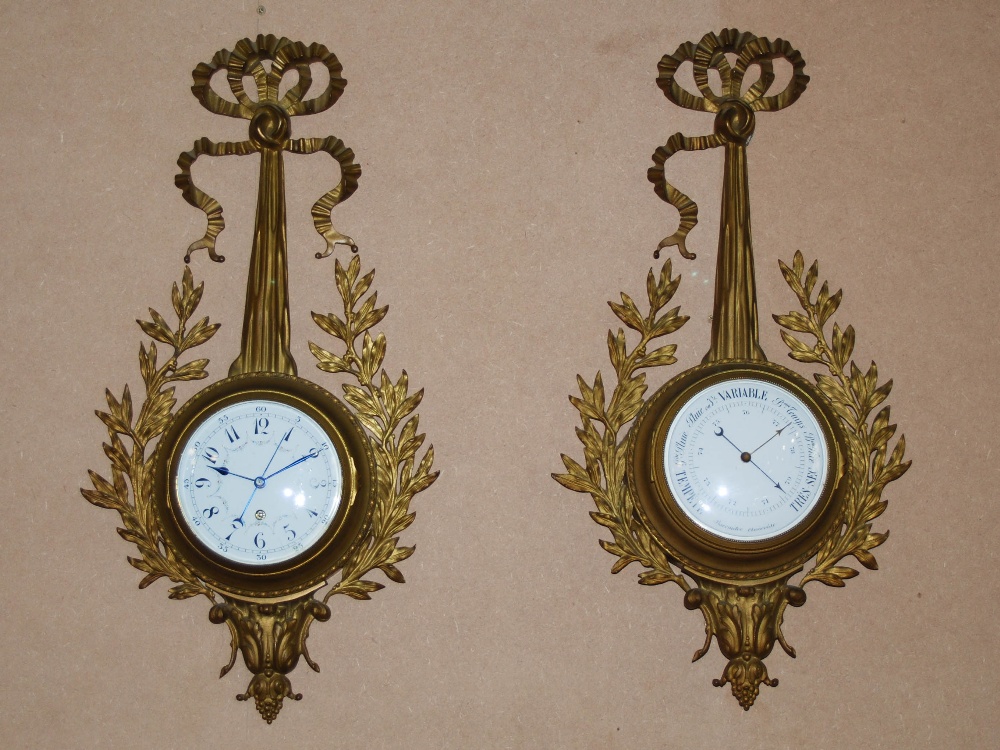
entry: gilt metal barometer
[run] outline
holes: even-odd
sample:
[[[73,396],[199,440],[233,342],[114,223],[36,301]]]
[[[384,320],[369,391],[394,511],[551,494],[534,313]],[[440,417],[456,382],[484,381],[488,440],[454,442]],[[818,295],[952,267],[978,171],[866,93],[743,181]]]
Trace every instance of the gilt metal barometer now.
[[[624,293],[611,310],[639,339],[630,345],[623,328],[608,333],[608,347],[616,378],[609,400],[600,372],[592,384],[578,377],[581,395],[570,399],[581,415],[584,464],[563,455],[566,472],[553,477],[568,489],[591,494],[598,508],[591,516],[614,536],[600,545],[618,558],[611,571],[617,573],[635,561],[646,569],[638,575],[641,584],[676,583],[684,592],[684,606],[703,612],[707,638],[694,660],[708,653],[713,636],[728,661],[715,686],[727,685],[746,711],[758,697],[760,685],[777,686],[763,662],[778,642],[791,657],[796,655],[781,631],[786,608],[806,603],[805,584],[814,581],[838,587],[858,572],[840,561],[849,556],[868,569],[878,568],[871,551],[889,536],[873,530],[873,522],[884,512],[883,488],[908,470],[903,436],[890,448],[895,429],[884,404],[893,382],[880,383],[874,362],[864,372],[851,359],[856,337],[853,327],[828,326],[842,298],[819,281],[818,263],[807,268],[801,252],[778,266],[801,309],[774,316],[792,360],[815,367],[812,380],[767,359],[759,344],[754,262],[750,226],[747,151],[758,113],[779,111],[797,101],[809,81],[801,55],[788,43],[730,29],[681,46],[659,62],[658,85],[673,104],[715,115],[713,133],[693,138],[677,133],[655,152],[648,176],[657,194],[680,213],[680,226],[656,250],[674,246],[690,260],[685,238],[697,222],[697,205],[665,179],[664,165],[675,153],[721,147],[725,152],[721,222],[710,347],[701,364],[678,374],[646,399],[646,369],[675,364],[676,345],[659,342],[687,322],[677,307],[664,311],[680,285],[668,259],[657,276],[651,269],[646,280],[647,312]],[[776,59],[791,66],[791,79],[782,91],[771,94]],[[675,75],[690,63],[698,94],[681,87]]]
[[[434,481],[432,447],[417,457],[423,441],[415,412],[423,391],[410,392],[406,372],[393,382],[381,366],[386,350],[386,336],[370,332],[387,315],[371,288],[374,270],[362,275],[357,255],[345,266],[335,259],[333,275],[343,312],[312,315],[319,328],[339,341],[339,353],[309,342],[318,369],[342,377],[343,400],[298,373],[291,351],[283,154],[327,153],[340,164],[341,180],[312,206],[313,223],[327,245],[315,258],[329,257],[340,244],[357,253],[355,241],[332,228],[331,210],[355,192],[361,171],[351,150],[337,137],[291,139],[292,118],[324,111],[336,102],[346,85],[338,58],[323,46],[263,35],[242,41],[194,68],[192,91],[204,107],[217,114],[250,121],[247,141],[217,143],[203,138],[179,157],[176,183],[187,201],[207,213],[207,232],[187,250],[186,264],[197,250],[222,263],[214,242],[224,227],[222,207],[192,182],[191,165],[201,156],[260,154],[260,180],[240,351],[226,376],[200,391],[175,411],[175,383],[208,378],[208,359],[190,359],[190,352],[210,339],[220,326],[193,316],[204,292],[188,265],[172,290],[173,324],[155,310],[138,324],[153,341],[140,345],[139,364],[146,397],[136,406],[127,385],[120,399],[107,392],[108,412],[97,412],[110,434],[104,449],[111,462],[109,476],[90,471],[93,487],[82,491],[90,503],[119,511],[123,524],[118,533],[140,550],[128,563],[145,573],[140,588],[164,577],[173,582],[170,598],[207,597],[211,622],[229,625],[233,645],[224,676],[240,654],[253,677],[239,700],[253,699],[262,717],[270,724],[287,698],[298,700],[288,676],[301,658],[318,671],[305,646],[311,623],[331,619],[329,600],[336,593],[363,600],[384,585],[365,577],[377,569],[392,581],[404,582],[396,564],[413,554],[413,547],[399,546],[399,535],[411,524],[410,500]],[[325,68],[330,79],[322,92],[309,98],[313,65]],[[212,81],[225,75],[234,100],[218,95]],[[253,80],[256,96],[244,90],[244,80]],[[292,80],[281,95],[282,80],[289,73]]]

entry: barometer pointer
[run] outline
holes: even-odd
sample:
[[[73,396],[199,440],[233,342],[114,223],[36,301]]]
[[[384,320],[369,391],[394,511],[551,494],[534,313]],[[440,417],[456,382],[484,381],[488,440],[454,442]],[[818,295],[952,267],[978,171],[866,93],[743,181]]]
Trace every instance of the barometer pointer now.
[[[784,426],[776,431],[773,435],[766,440],[762,444],[749,453],[752,455],[758,451],[765,445],[783,432],[791,423],[790,422]]]
[[[774,480],[758,465],[752,459],[752,454],[747,452],[741,451],[725,434],[721,425],[714,434],[722,437],[734,448],[740,452],[741,460],[745,463],[750,463],[762,473],[780,491],[784,492],[783,488]],[[784,427],[775,434],[779,434]],[[761,447],[760,445],[754,452]],[[773,436],[767,440],[773,439]]]
[[[722,437],[734,448],[741,453],[741,458],[749,455],[736,446],[724,433],[724,429],[720,426],[714,434]],[[746,461],[749,459],[744,459],[742,460]]]
[[[770,481],[774,483],[774,485],[779,491],[784,492],[783,488],[776,482],[758,465],[751,459],[749,462],[753,465]]]

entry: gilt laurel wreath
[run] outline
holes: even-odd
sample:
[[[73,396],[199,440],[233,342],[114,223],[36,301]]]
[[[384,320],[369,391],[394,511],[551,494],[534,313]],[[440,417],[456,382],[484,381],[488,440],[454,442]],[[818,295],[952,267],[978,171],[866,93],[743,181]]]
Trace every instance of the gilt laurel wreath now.
[[[335,265],[335,281],[343,302],[344,316],[312,314],[318,326],[344,343],[345,353],[339,356],[310,342],[320,370],[353,376],[359,385],[344,384],[345,398],[371,435],[376,462],[376,498],[372,523],[367,535],[341,568],[341,578],[326,591],[324,602],[337,593],[364,600],[384,585],[363,578],[377,567],[393,582],[405,582],[396,564],[410,556],[415,548],[399,546],[399,535],[414,521],[408,505],[415,494],[429,487],[439,474],[431,471],[434,447],[429,447],[417,463],[416,455],[426,436],[417,433],[419,417],[413,413],[422,398],[423,390],[408,395],[408,380],[405,370],[394,384],[383,369],[375,382],[387,348],[384,333],[372,338],[369,331],[385,317],[389,307],[376,308],[377,291],[363,300],[374,278],[374,270],[359,278],[360,260],[356,255],[345,270],[338,260]],[[120,400],[107,390],[108,411],[95,412],[108,429],[109,441],[102,446],[111,463],[110,480],[94,471],[89,472],[93,487],[80,490],[90,503],[119,512],[123,523],[118,535],[137,546],[141,556],[127,558],[130,564],[146,574],[139,584],[142,589],[164,576],[175,584],[168,592],[172,600],[204,595],[215,603],[217,595],[165,545],[152,506],[153,444],[164,431],[174,412],[176,382],[206,379],[208,359],[180,360],[188,351],[208,341],[220,327],[205,317],[191,325],[191,319],[202,297],[204,283],[195,287],[190,267],[185,267],[181,285],[172,284],[172,306],[178,322],[172,327],[157,311],[150,309],[150,320],[137,321],[142,330],[155,341],[140,345],[139,363],[146,394],[136,416],[127,384]],[[157,341],[167,346],[172,353],[162,365],[158,363]]]
[[[888,505],[880,498],[886,485],[904,474],[911,464],[903,459],[906,439],[901,435],[890,452],[889,445],[897,426],[889,423],[890,408],[884,405],[872,419],[872,414],[887,397],[893,384],[891,380],[879,385],[876,364],[863,373],[850,358],[856,341],[852,325],[842,329],[835,322],[830,339],[823,330],[842,301],[842,289],[831,295],[826,281],[813,298],[819,270],[815,261],[806,273],[802,254],[796,251],[791,267],[779,261],[782,274],[797,298],[803,311],[774,316],[793,360],[825,366],[826,371],[813,374],[818,387],[827,398],[844,426],[849,446],[849,490],[840,524],[817,551],[814,567],[801,578],[800,585],[812,580],[839,587],[859,572],[853,568],[836,564],[850,555],[869,570],[879,567],[871,550],[885,542],[889,534],[872,532],[872,523]],[[617,317],[641,337],[633,349],[627,348],[624,328],[608,332],[608,352],[618,380],[608,403],[600,371],[591,386],[578,375],[581,396],[569,399],[580,413],[583,427],[575,430],[584,448],[585,467],[567,455],[561,455],[567,473],[552,476],[567,489],[592,495],[597,507],[590,517],[613,533],[613,541],[600,540],[601,547],[618,558],[611,570],[616,574],[635,561],[647,569],[639,574],[638,582],[646,586],[674,582],[687,592],[691,585],[672,565],[641,520],[626,481],[627,435],[619,440],[622,429],[640,412],[647,387],[642,369],[675,364],[675,344],[647,351],[651,341],[678,330],[687,320],[676,307],[660,315],[678,287],[680,277],[672,278],[669,259],[656,279],[651,269],[647,277],[648,314],[643,315],[628,294],[621,293],[622,303],[608,302]],[[789,333],[802,333],[815,339],[811,346]]]

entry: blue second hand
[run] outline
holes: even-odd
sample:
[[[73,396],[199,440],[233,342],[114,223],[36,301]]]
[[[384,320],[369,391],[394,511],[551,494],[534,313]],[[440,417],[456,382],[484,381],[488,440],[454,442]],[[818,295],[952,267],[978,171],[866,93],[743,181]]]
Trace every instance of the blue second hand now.
[[[281,446],[281,443],[287,441],[291,434],[294,428],[294,427],[287,432],[281,440],[279,440],[275,450],[260,476],[258,478],[263,479]],[[242,523],[244,514],[249,507],[256,492],[259,487],[256,484],[256,478],[255,481],[255,487],[244,508],[237,519]]]

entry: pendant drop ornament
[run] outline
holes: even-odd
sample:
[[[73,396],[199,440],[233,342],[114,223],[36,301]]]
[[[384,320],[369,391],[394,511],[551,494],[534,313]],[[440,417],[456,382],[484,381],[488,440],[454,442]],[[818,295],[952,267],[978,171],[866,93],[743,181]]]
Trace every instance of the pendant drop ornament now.
[[[685,108],[715,114],[713,134],[693,137],[677,133],[655,152],[648,176],[658,196],[680,212],[679,229],[660,242],[655,254],[674,246],[684,259],[694,258],[685,241],[697,222],[697,204],[666,180],[664,164],[679,151],[725,149],[721,220],[710,347],[700,364],[675,376],[648,398],[644,370],[676,364],[676,345],[661,341],[688,321],[677,306],[664,312],[681,283],[668,258],[657,275],[650,269],[646,282],[648,313],[624,292],[611,311],[639,340],[630,345],[624,328],[608,331],[608,348],[616,378],[609,399],[600,372],[591,384],[578,376],[580,396],[569,397],[583,420],[576,432],[584,447],[584,464],[563,454],[565,472],[552,477],[569,490],[591,494],[597,507],[590,515],[613,535],[600,546],[617,557],[612,574],[639,562],[641,585],[676,584],[684,591],[683,605],[704,615],[707,639],[693,660],[707,655],[714,637],[727,663],[715,686],[728,685],[744,711],[751,709],[762,685],[777,687],[764,662],[777,643],[793,658],[796,654],[781,632],[786,609],[806,604],[805,585],[814,580],[838,588],[859,571],[840,562],[847,556],[873,571],[878,567],[871,551],[889,536],[873,530],[873,522],[884,512],[883,489],[909,469],[903,436],[889,447],[896,429],[884,404],[893,381],[879,382],[875,363],[863,372],[851,359],[856,336],[852,326],[829,325],[843,295],[820,284],[817,262],[806,269],[802,253],[778,267],[801,308],[774,317],[792,360],[816,367],[811,380],[786,367],[769,361],[760,346],[746,153],[759,113],[781,110],[798,100],[809,80],[802,57],[789,43],[728,29],[684,44],[660,61],[657,83],[669,100]],[[791,67],[791,79],[782,91],[770,95],[776,59]],[[691,63],[698,94],[685,90],[674,76],[685,63]],[[743,91],[746,74],[756,66],[759,77]],[[715,91],[708,72],[715,71],[722,87]]]
[[[195,317],[205,285],[196,284],[189,264],[171,292],[175,324],[154,310],[139,325],[152,342],[140,344],[139,363],[146,397],[136,406],[127,385],[120,400],[107,391],[108,412],[96,412],[109,432],[110,480],[91,470],[92,487],[81,490],[88,502],[118,511],[124,524],[117,532],[140,551],[128,563],[145,573],[140,589],[164,577],[172,581],[169,598],[207,597],[210,622],[229,626],[232,653],[220,676],[228,674],[240,653],[253,679],[237,700],[253,700],[261,717],[271,724],[287,699],[300,700],[288,676],[300,659],[319,672],[305,645],[311,624],[331,619],[330,598],[337,593],[364,600],[384,585],[365,577],[378,569],[391,581],[405,582],[396,565],[415,551],[399,544],[399,535],[414,521],[409,501],[435,481],[432,446],[417,458],[423,439],[415,412],[424,392],[410,392],[406,371],[394,382],[381,366],[387,348],[384,334],[370,332],[388,313],[371,290],[375,270],[363,274],[357,255],[345,266],[335,258],[333,275],[342,310],[312,316],[319,329],[340,344],[336,351],[308,342],[318,369],[342,377],[343,400],[299,374],[291,352],[283,153],[328,153],[340,166],[341,180],[312,206],[313,223],[327,245],[315,258],[327,258],[341,244],[358,253],[355,241],[332,228],[331,211],[355,192],[361,171],[351,150],[337,137],[291,139],[292,117],[323,112],[336,102],[346,85],[338,59],[323,46],[263,35],[242,41],[195,68],[193,94],[211,112],[250,121],[246,141],[217,143],[203,137],[179,157],[176,184],[187,201],[207,214],[206,234],[187,249],[186,265],[200,249],[214,262],[225,261],[214,246],[225,225],[221,205],[193,184],[190,168],[200,156],[261,155],[255,232],[250,258],[240,351],[225,377],[198,392],[176,410],[175,383],[208,378],[208,359],[191,359],[192,351],[213,337],[220,325]],[[322,92],[308,99],[314,65],[325,67],[330,79]],[[213,77],[224,71],[235,101],[221,97],[212,87]],[[282,77],[291,70],[298,78],[279,98]],[[245,77],[256,83],[255,99],[244,91]]]

